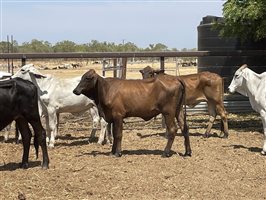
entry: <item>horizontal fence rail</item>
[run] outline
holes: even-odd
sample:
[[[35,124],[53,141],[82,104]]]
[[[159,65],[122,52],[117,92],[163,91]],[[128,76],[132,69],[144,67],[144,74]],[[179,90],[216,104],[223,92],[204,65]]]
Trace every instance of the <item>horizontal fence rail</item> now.
[[[215,56],[266,56],[266,50],[236,50],[234,51],[182,51],[152,52],[97,52],[79,53],[75,52],[67,53],[0,53],[0,59],[48,59],[71,58],[118,58],[141,57],[192,57]]]

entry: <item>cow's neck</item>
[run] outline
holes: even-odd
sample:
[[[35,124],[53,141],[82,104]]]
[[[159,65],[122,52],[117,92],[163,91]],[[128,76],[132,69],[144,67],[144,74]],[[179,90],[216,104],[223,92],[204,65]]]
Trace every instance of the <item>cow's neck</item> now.
[[[104,102],[100,101],[100,100],[104,99],[102,98],[105,93],[106,87],[106,82],[104,78],[100,76],[98,76],[96,84],[96,87],[94,88],[97,88],[95,92],[96,93],[96,97],[95,101],[97,105],[101,104]]]
[[[32,82],[37,86],[38,90],[38,92],[40,96],[47,93],[47,91],[51,85],[51,79],[55,79],[52,77],[40,78],[36,78],[34,74],[30,73],[30,77]]]
[[[245,69],[247,70],[245,79],[246,79],[247,95],[250,97],[254,97],[256,94],[256,92],[260,83],[261,79],[258,74],[257,74],[251,70],[249,69]]]
[[[92,100],[94,100],[96,104],[99,111],[100,116],[104,118],[106,121],[110,121],[110,117],[109,119],[107,114],[106,116],[107,107],[106,98],[105,98],[107,93],[108,87],[109,89],[108,83],[105,79],[105,78],[98,76],[97,81],[95,87],[95,92],[94,90],[95,98]]]

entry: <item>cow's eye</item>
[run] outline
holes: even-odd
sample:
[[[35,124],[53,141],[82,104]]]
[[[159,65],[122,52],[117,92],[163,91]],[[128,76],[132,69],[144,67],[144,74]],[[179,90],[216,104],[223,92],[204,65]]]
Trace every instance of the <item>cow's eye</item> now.
[[[236,79],[239,78],[239,75],[236,74],[235,77]]]
[[[89,81],[93,79],[93,77],[86,77],[86,81],[87,80]]]

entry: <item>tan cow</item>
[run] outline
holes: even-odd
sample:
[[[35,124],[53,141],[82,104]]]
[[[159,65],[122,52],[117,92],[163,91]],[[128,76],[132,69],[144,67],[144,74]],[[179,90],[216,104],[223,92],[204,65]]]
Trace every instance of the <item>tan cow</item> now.
[[[175,77],[150,78],[145,80],[123,80],[115,78],[103,78],[96,73],[95,70],[90,70],[84,74],[80,82],[74,90],[74,94],[78,95],[82,94],[94,100],[99,110],[100,115],[109,123],[113,123],[113,137],[114,139],[112,149],[112,153],[116,156],[121,156],[121,147],[123,123],[123,119],[129,117],[139,117],[145,120],[149,120],[161,113],[165,117],[165,121],[168,133],[168,141],[163,156],[170,156],[172,145],[177,131],[177,127],[175,123],[175,117],[178,118],[181,125],[181,129],[185,139],[185,155],[191,156],[191,151],[187,126],[185,116],[183,113],[183,106],[185,99],[185,87],[179,79]]]
[[[221,137],[228,138],[228,129],[227,114],[223,102],[224,93],[224,89],[223,79],[217,74],[209,72],[200,72],[202,73],[179,76],[180,79],[183,80],[186,86],[186,105],[193,107],[203,101],[207,102],[208,106],[209,118],[209,122],[206,130],[204,136],[208,137],[211,129],[218,113],[221,117],[222,124],[221,125]],[[156,76],[160,74],[164,76],[172,76],[170,75],[166,75],[163,70],[155,70],[149,66],[148,66],[140,71],[144,79],[150,77]]]

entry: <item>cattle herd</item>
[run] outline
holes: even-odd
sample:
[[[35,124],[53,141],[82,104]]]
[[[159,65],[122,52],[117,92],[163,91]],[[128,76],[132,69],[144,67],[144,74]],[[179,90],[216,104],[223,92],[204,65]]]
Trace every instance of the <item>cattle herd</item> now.
[[[139,71],[144,79],[126,80],[115,78],[106,78],[99,75],[92,68],[81,77],[66,79],[60,79],[50,75],[44,75],[31,64],[22,67],[11,77],[7,80],[0,81],[0,121],[0,131],[14,121],[22,137],[23,153],[21,168],[27,168],[32,135],[29,123],[34,131],[34,145],[37,157],[39,146],[41,146],[43,158],[42,167],[45,169],[49,168],[49,162],[47,146],[54,147],[56,137],[58,133],[59,113],[66,113],[77,114],[88,111],[93,120],[93,126],[91,137],[94,137],[97,126],[101,123],[101,131],[98,143],[102,145],[105,140],[112,144],[111,154],[117,157],[122,155],[121,147],[123,126],[123,119],[129,117],[139,117],[145,120],[149,120],[161,113],[166,124],[167,140],[163,155],[165,157],[171,156],[171,148],[177,132],[176,120],[184,138],[185,156],[192,156],[192,151],[190,146],[189,131],[186,120],[186,106],[193,107],[203,101],[207,102],[209,114],[209,122],[204,135],[208,137],[217,114],[221,116],[221,138],[228,138],[228,129],[227,114],[223,104],[224,88],[223,79],[215,73],[205,72],[183,76],[174,76],[165,74],[163,70],[155,70],[149,66]],[[261,115],[265,136],[263,148],[261,154],[266,155],[266,113],[265,92],[266,73],[258,74],[249,69],[246,64],[237,70],[229,87],[231,93],[237,92],[249,98],[253,109]],[[41,116],[45,119],[46,130],[41,123]]]

